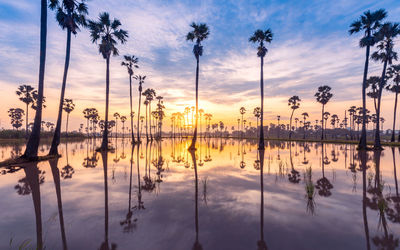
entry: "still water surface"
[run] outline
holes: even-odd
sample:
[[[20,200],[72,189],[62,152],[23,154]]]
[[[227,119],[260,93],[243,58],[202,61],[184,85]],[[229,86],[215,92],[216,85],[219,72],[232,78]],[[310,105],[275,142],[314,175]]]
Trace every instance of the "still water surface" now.
[[[65,143],[60,146],[63,158],[14,168],[0,170],[0,249],[17,249],[22,245],[30,249],[42,246],[47,249],[216,249],[333,249],[399,249],[400,225],[400,199],[396,166],[400,158],[398,149],[387,148],[381,153],[359,155],[353,145],[275,142],[268,142],[262,161],[262,152],[257,151],[256,142],[227,139],[206,139],[202,138],[194,156],[187,151],[190,140],[165,139],[161,142],[155,141],[132,148],[129,139],[111,139],[115,150],[106,154],[95,153],[94,149],[101,142],[92,140]],[[0,161],[19,154],[24,145],[0,146]],[[48,146],[44,144],[41,148],[43,153],[48,152]]]

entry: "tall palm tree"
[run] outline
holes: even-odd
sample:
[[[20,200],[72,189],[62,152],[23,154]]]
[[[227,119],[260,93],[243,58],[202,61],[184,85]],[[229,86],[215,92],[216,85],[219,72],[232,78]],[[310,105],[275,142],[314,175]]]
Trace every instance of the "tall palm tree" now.
[[[381,80],[381,78],[377,76],[372,76],[367,79],[366,88],[370,88],[371,89],[370,92],[366,93],[368,94],[366,95],[374,100],[374,104],[375,112],[377,111],[377,101],[379,94],[379,84]]]
[[[261,109],[260,107],[256,107],[255,109],[254,107],[253,113],[256,118],[257,122],[257,128],[258,130],[259,123],[259,119],[261,115]]]
[[[50,150],[48,155],[58,155],[58,145],[60,144],[62,117],[66,84],[69,65],[70,60],[71,42],[71,36],[72,34],[76,35],[80,27],[86,27],[86,15],[88,14],[88,10],[84,0],[76,1],[78,0],[50,0],[49,8],[56,11],[56,19],[59,25],[62,29],[67,31],[67,35],[66,52],[64,70],[60,96],[56,126]]]
[[[354,130],[354,116],[356,112],[356,106],[351,106],[348,110],[349,114],[350,122],[349,120],[350,124],[350,138],[353,139],[353,135],[352,131]]]
[[[201,23],[197,24],[193,22],[190,26],[194,29],[188,33],[186,37],[187,42],[188,41],[192,41],[192,43],[195,39],[195,44],[193,48],[193,53],[196,59],[196,87],[195,85],[196,91],[196,117],[194,134],[192,140],[192,142],[189,148],[191,150],[195,150],[196,143],[197,137],[198,112],[198,96],[199,74],[199,59],[201,55],[202,57],[203,51],[203,47],[201,44],[202,41],[208,38],[210,32],[208,27],[205,23]]]
[[[139,132],[139,123],[141,119],[143,124],[143,116],[140,116],[141,101],[142,91],[142,86],[146,77],[147,76],[136,75],[138,76],[134,76],[134,79],[138,80],[139,85],[138,89],[139,93],[138,113],[137,118],[138,116],[137,123],[137,138],[138,142],[141,142],[140,137],[141,129]]]
[[[386,89],[391,92],[395,94],[394,109],[393,126],[392,131],[391,142],[395,142],[395,129],[396,119],[397,109],[398,95],[400,92],[400,64],[396,65],[392,65],[392,66],[388,68],[388,72],[387,73],[388,79],[392,79],[392,84],[386,86]],[[399,135],[399,142],[400,140],[400,133]]]
[[[47,29],[47,0],[41,0],[41,9],[40,42],[40,56],[39,73],[37,106],[35,115],[33,128],[27,143],[25,151],[22,157],[28,159],[33,159],[37,158],[38,149],[40,141],[40,137],[42,117],[43,98],[44,92],[44,81],[45,69],[46,51]]]
[[[124,60],[121,64],[121,65],[126,67],[129,75],[129,84],[130,104],[130,112],[131,116],[130,117],[131,129],[131,133],[132,143],[136,143],[135,140],[134,133],[133,118],[132,113],[133,115],[133,110],[132,91],[132,78],[134,74],[133,68],[139,68],[138,63],[138,61],[139,59],[133,55],[124,55]]]
[[[290,118],[290,128],[289,139],[291,139],[292,133],[292,121],[293,115],[295,111],[295,110],[299,108],[301,99],[297,96],[296,95],[291,97],[290,97],[288,101],[288,105],[292,110]]]
[[[239,111],[240,111],[241,117],[242,128],[241,129],[241,130],[243,136],[244,128],[244,117],[243,117],[246,112],[246,109],[243,107],[241,107]]]
[[[66,128],[66,134],[68,137],[68,131],[69,117],[70,113],[75,109],[75,104],[74,104],[72,99],[64,99],[63,110],[67,113]]]
[[[146,97],[147,103],[148,101],[149,114],[148,119],[149,117],[149,123],[150,139],[153,140],[152,132],[151,127],[152,129],[152,121],[151,116],[152,118],[151,109],[151,103],[154,99],[156,97],[156,93],[154,89],[148,88],[141,94]]]
[[[303,139],[305,139],[306,133],[306,120],[308,116],[309,118],[309,114],[307,112],[303,112],[301,115],[303,116]]]
[[[17,90],[16,93],[19,97],[19,100],[26,104],[25,121],[26,119],[26,137],[28,138],[28,125],[29,115],[28,117],[29,110],[28,106],[34,102],[34,100],[33,96],[36,92],[37,95],[37,92],[32,86],[28,85],[20,85]]]
[[[118,119],[122,116],[117,112],[116,111],[113,115],[114,119],[115,117],[116,131],[115,138],[119,137],[118,136]]]
[[[264,139],[263,123],[264,111],[264,87],[263,72],[264,58],[268,50],[264,45],[264,43],[271,43],[273,36],[272,32],[269,28],[264,31],[263,31],[259,29],[254,32],[254,34],[249,38],[249,42],[256,43],[258,44],[257,52],[257,56],[260,57],[261,61],[261,65],[260,67],[261,71],[260,76],[260,81],[261,103],[261,124],[258,149],[261,150],[265,148]]]
[[[369,10],[363,13],[358,20],[354,21],[350,26],[349,33],[351,35],[359,32],[363,32],[364,34],[360,40],[359,45],[361,48],[366,47],[366,55],[364,69],[362,86],[363,120],[362,129],[362,133],[358,147],[358,149],[366,149],[367,145],[366,124],[365,125],[366,115],[365,111],[366,109],[366,84],[368,72],[368,68],[370,53],[370,47],[375,44],[375,40],[373,34],[381,25],[381,21],[388,15],[384,9],[380,9],[371,13]]]
[[[105,119],[105,127],[103,133],[103,137],[100,149],[101,151],[108,150],[108,121],[109,99],[109,95],[110,75],[109,69],[110,59],[111,55],[115,56],[119,55],[117,47],[118,41],[123,45],[127,40],[128,36],[128,32],[122,29],[120,29],[121,23],[118,19],[111,20],[109,14],[106,12],[100,13],[98,21],[92,20],[89,21],[89,26],[92,43],[98,43],[99,51],[102,55],[106,62],[106,96]]]
[[[320,86],[314,96],[316,97],[317,102],[321,103],[322,105],[322,111],[321,120],[322,124],[321,129],[322,129],[321,134],[321,140],[324,140],[324,118],[325,110],[324,112],[325,106],[329,101],[333,95],[334,94],[330,93],[331,87],[330,87],[326,85],[322,85],[324,86]]]
[[[381,145],[380,138],[380,131],[379,127],[380,123],[381,98],[383,89],[386,82],[386,72],[387,66],[392,64],[393,60],[397,60],[397,53],[393,50],[394,44],[394,40],[400,33],[400,28],[398,23],[392,23],[388,22],[383,24],[379,30],[375,35],[375,40],[379,41],[377,45],[378,51],[376,51],[372,54],[371,58],[376,61],[381,61],[383,64],[383,68],[381,78],[381,80],[379,84],[377,110],[377,120],[376,125],[375,136],[374,149],[378,150],[383,149]]]
[[[147,97],[144,102],[145,107],[146,111],[145,110],[146,114],[146,126],[145,124],[146,130],[146,138],[147,142],[149,140],[148,131],[148,110],[149,100],[148,102]]]

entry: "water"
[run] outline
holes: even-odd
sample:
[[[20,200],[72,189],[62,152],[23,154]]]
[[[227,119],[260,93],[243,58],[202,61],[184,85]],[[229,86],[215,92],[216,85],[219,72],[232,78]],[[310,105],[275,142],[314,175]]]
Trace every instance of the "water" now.
[[[111,139],[115,150],[107,155],[93,152],[99,141],[70,142],[59,147],[64,157],[57,160],[28,165],[24,168],[2,169],[0,177],[0,249],[18,249],[21,245],[31,249],[41,244],[47,249],[152,249],[265,249],[379,249],[399,248],[400,224],[400,198],[394,163],[400,158],[398,149],[385,148],[381,155],[370,152],[366,155],[359,155],[352,145],[274,142],[268,142],[263,161],[259,159],[256,142],[225,139],[202,139],[196,153],[196,167],[191,154],[186,151],[191,141],[165,139],[161,142],[143,143],[139,149],[135,147],[132,153],[129,139]],[[18,155],[23,145],[9,145],[0,147],[1,160]],[[47,152],[49,146],[43,145],[41,153]]]

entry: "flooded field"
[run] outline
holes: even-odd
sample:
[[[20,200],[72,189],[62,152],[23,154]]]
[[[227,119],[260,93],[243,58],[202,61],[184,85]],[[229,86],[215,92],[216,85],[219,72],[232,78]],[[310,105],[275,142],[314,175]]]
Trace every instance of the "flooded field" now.
[[[352,145],[277,142],[268,142],[265,152],[258,152],[256,142],[227,139],[201,139],[196,153],[192,155],[186,150],[190,144],[190,140],[168,139],[141,144],[132,149],[130,140],[112,138],[114,150],[106,154],[96,153],[95,148],[101,143],[100,139],[66,143],[60,146],[63,157],[59,159],[7,169],[0,169],[0,194],[2,198],[0,205],[0,249],[36,248],[41,246],[47,249],[263,249],[363,249],[399,249],[400,225],[400,197],[396,172],[400,157],[398,149],[387,148],[381,153],[368,152],[360,155]],[[24,145],[0,146],[0,161],[20,154]],[[42,154],[48,151],[48,146],[42,145]]]

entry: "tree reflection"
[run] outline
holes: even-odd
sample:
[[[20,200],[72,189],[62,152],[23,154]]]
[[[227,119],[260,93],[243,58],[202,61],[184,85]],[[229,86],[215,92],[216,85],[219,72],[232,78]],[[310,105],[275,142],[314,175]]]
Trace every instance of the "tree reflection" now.
[[[257,242],[257,249],[260,250],[266,250],[267,248],[266,241],[265,243],[264,236],[264,178],[263,174],[264,162],[264,153],[265,153],[264,149],[261,149],[257,151],[259,151],[260,159],[260,238]]]
[[[104,177],[104,186],[105,216],[104,226],[105,230],[104,240],[101,244],[100,246],[100,250],[114,250],[117,248],[117,244],[112,242],[110,247],[109,240],[109,225],[108,196],[108,152],[106,151],[101,151],[101,155],[103,163]]]
[[[133,161],[134,163],[133,157],[134,149],[134,145],[132,145],[130,163],[130,175],[129,186],[128,207],[128,211],[124,220],[120,222],[120,225],[123,226],[123,232],[126,233],[132,232],[135,227],[136,229],[136,223],[137,219],[136,218],[132,220],[132,216],[133,214],[131,206],[132,183],[132,179]]]
[[[146,142],[145,161],[145,174],[143,178],[144,183],[142,186],[143,190],[150,192],[152,192],[155,188],[155,184],[152,179],[151,176],[150,168],[151,166],[151,146],[153,142],[152,141],[148,142],[150,141]],[[148,152],[149,145],[150,143],[150,152]]]
[[[322,178],[318,179],[316,185],[316,189],[318,189],[318,193],[319,195],[324,197],[328,197],[332,195],[331,190],[332,188],[333,190],[333,186],[331,183],[328,178],[325,177],[325,165],[330,163],[326,156],[325,157],[324,147],[324,143],[322,143],[321,146],[321,152],[322,174]]]
[[[192,248],[194,250],[202,250],[203,248],[200,242],[199,241],[199,227],[198,208],[198,180],[197,165],[196,161],[195,150],[190,150],[189,152],[191,156],[194,168],[195,178],[195,232],[196,234],[195,241]]]
[[[66,162],[67,162],[66,166],[64,166],[61,172],[61,177],[64,179],[68,179],[72,178],[72,176],[75,172],[73,167],[69,164],[68,153],[69,155],[68,148],[68,142],[67,140],[65,145],[66,149],[66,154],[65,152],[66,158]]]
[[[296,184],[300,182],[300,173],[296,170],[295,170],[293,162],[292,151],[292,144],[293,143],[289,142],[289,151],[290,157],[291,171],[292,172],[288,173],[288,179],[291,183],[295,183]]]
[[[392,155],[394,171],[395,192],[395,193],[396,194],[388,197],[389,205],[388,203],[389,206],[387,210],[387,216],[390,221],[394,223],[400,223],[400,198],[398,185],[397,176],[396,165],[395,150],[392,146],[391,151],[392,149]],[[400,153],[400,149],[399,147],[399,151]]]
[[[65,229],[64,222],[63,211],[61,193],[60,177],[60,173],[58,167],[58,162],[59,158],[55,158],[50,160],[49,161],[53,177],[56,192],[58,209],[60,226],[61,232],[61,236],[62,240],[63,248],[65,250],[67,249],[67,245]]]

